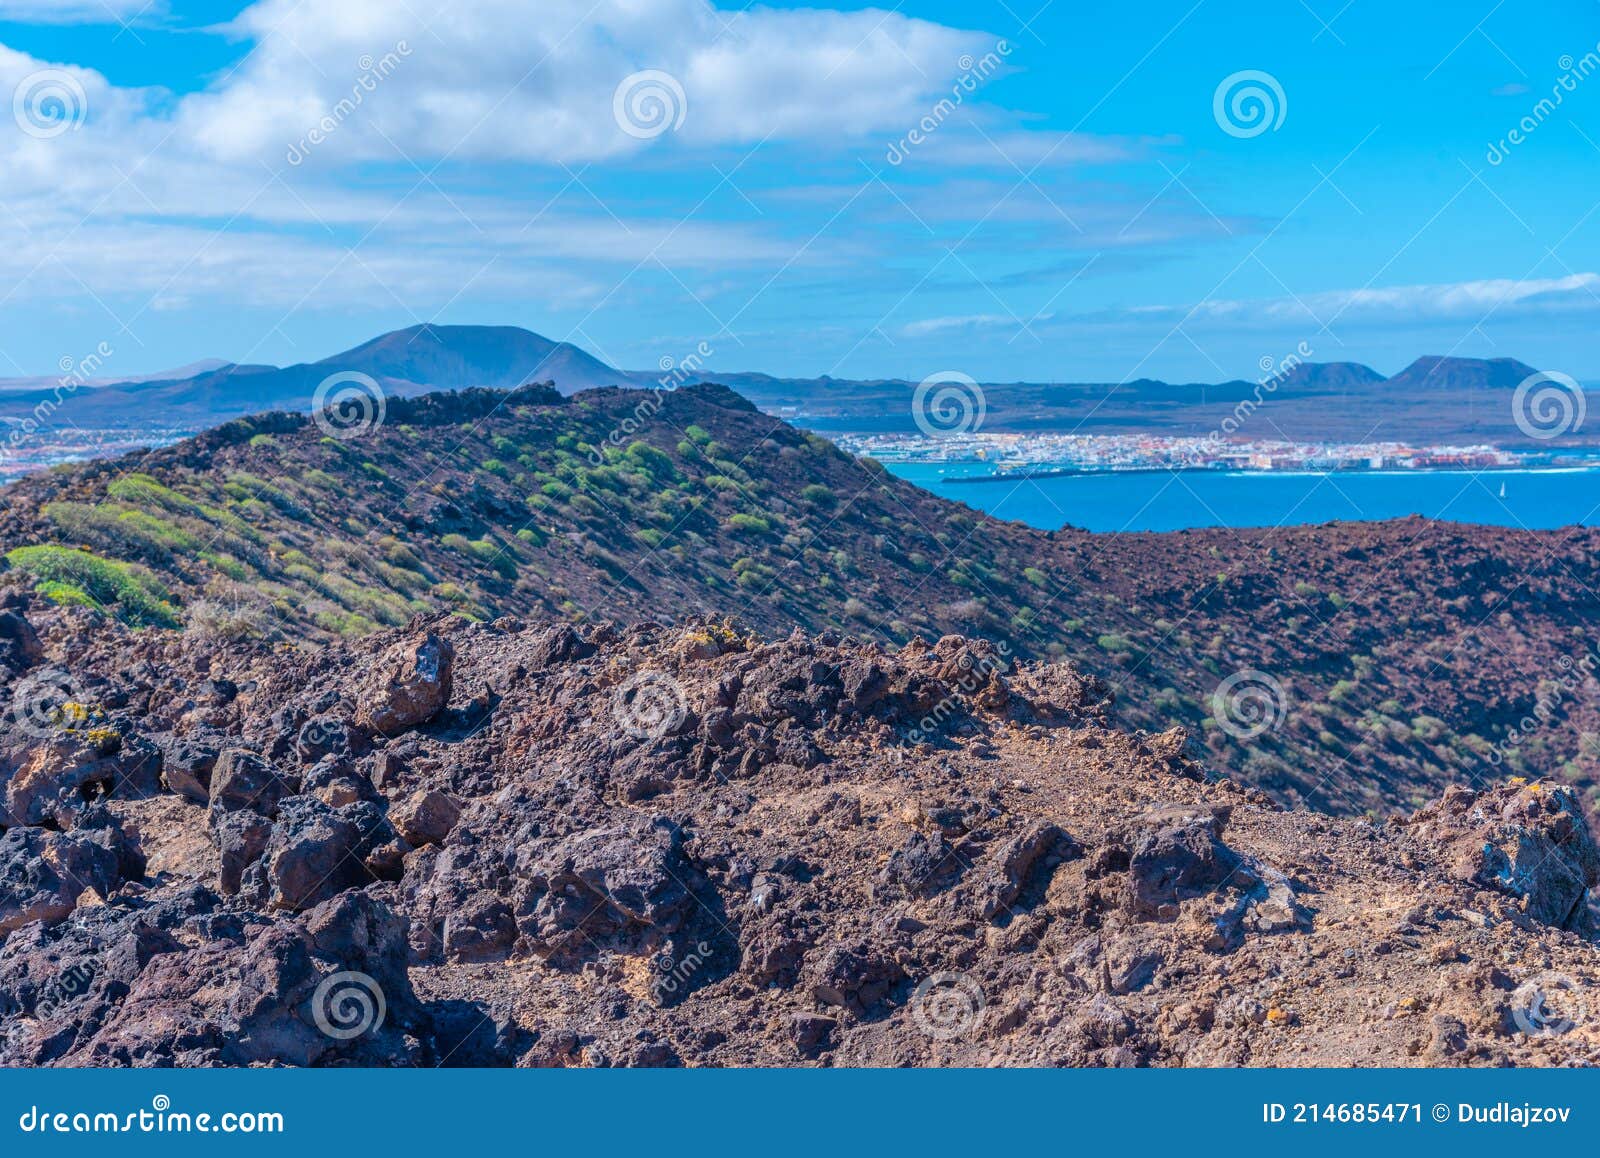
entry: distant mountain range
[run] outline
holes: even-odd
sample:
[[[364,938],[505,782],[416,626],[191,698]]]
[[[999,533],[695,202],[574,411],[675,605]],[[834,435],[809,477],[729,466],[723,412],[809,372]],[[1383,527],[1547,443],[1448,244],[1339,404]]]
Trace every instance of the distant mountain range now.
[[[1175,384],[1144,378],[1121,383],[986,383],[980,386],[984,415],[981,429],[991,432],[1072,432],[1097,435],[1124,434],[1328,442],[1411,441],[1430,444],[1477,443],[1511,446],[1534,442],[1517,424],[1511,403],[1518,385],[1538,371],[1515,359],[1488,360],[1426,356],[1390,377],[1359,363],[1301,363],[1262,380]],[[707,380],[733,388],[763,409],[823,433],[917,433],[912,403],[917,384],[906,380],[781,379],[761,374],[706,374]],[[1556,441],[1582,442],[1588,432],[1581,426]]]
[[[1517,385],[1537,371],[1513,358],[1488,360],[1426,356],[1390,377],[1359,363],[1301,363],[1260,381],[1175,384],[1147,379],[1118,383],[985,383],[982,387],[985,430],[1205,436],[1214,433],[1248,439],[1524,443],[1530,439],[1515,423],[1510,401]],[[473,387],[505,388],[550,381],[565,395],[607,385],[649,386],[661,383],[662,372],[617,370],[576,346],[515,327],[423,325],[393,332],[320,361],[286,367],[205,362],[168,375],[81,386],[72,397],[70,420],[79,427],[108,429],[161,426],[196,429],[267,410],[309,410],[320,383],[336,372],[369,374],[391,397]],[[913,381],[781,378],[759,373],[704,373],[691,377],[733,388],[765,410],[826,433],[916,433]],[[21,419],[60,391],[49,379],[0,381],[0,421]],[[1582,441],[1586,432],[1579,426],[1564,441]]]
[[[393,332],[316,362],[285,367],[223,363],[202,363],[197,372],[85,385],[73,393],[70,416],[74,425],[91,428],[147,427],[156,422],[168,427],[201,429],[233,418],[273,410],[308,411],[320,383],[333,374],[350,371],[372,376],[390,396],[411,396],[432,391],[475,387],[511,388],[532,381],[556,381],[565,393],[626,382],[628,378],[577,347],[513,327],[421,325]],[[22,419],[44,400],[55,401],[60,391],[58,381],[45,379],[28,388],[0,392],[0,419]]]
[[[193,377],[226,366],[227,362],[222,359],[203,359],[183,366],[145,374],[122,377],[98,375],[89,375],[84,385],[96,387],[119,384],[182,379]],[[0,395],[22,392],[42,393],[54,391],[71,371],[70,366],[67,371],[53,375],[6,378],[0,378]]]

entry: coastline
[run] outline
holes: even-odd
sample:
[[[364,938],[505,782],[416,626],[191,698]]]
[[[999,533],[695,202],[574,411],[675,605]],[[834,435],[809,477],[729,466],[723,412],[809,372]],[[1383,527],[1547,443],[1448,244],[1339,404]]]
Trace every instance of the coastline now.
[[[1591,466],[1542,466],[1521,464],[1509,466],[1389,468],[1379,469],[1339,468],[1317,470],[1222,469],[1213,467],[1176,465],[1120,468],[1070,467],[1051,467],[1041,470],[1022,470],[942,477],[937,482],[955,485],[1032,481],[1049,478],[1139,476],[1171,473],[1233,478],[1322,478],[1344,476],[1409,478],[1424,475],[1470,475],[1493,474],[1499,476],[1565,474],[1585,474],[1600,471],[1600,460]],[[896,463],[900,465],[935,466],[935,463]]]

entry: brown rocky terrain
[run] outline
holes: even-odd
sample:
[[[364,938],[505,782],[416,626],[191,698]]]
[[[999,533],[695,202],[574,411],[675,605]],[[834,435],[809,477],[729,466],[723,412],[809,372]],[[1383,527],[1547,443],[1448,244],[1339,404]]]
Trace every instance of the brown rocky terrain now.
[[[1482,785],[1510,774],[1561,779],[1594,811],[1600,779],[1600,649],[1600,529],[1532,532],[1410,521],[1127,536],[1035,531],[944,501],[757,410],[722,386],[694,386],[671,392],[593,390],[568,399],[547,388],[389,398],[384,422],[343,430],[331,416],[257,415],[157,452],[39,474],[0,492],[0,584],[139,624],[182,628],[206,638],[304,642],[360,637],[444,608],[483,622],[508,614],[578,623],[669,619],[688,613],[736,615],[767,635],[831,630],[896,646],[953,633],[985,638],[1015,658],[1067,658],[1117,691],[1119,719],[1155,732],[1177,724],[1195,732],[1216,767],[1285,801],[1348,816],[1416,808],[1451,784]]]
[[[1068,662],[1009,663],[993,642],[955,637],[890,647],[822,632],[766,638],[720,619],[669,627],[430,615],[369,638],[316,648],[123,626],[94,611],[13,593],[0,613],[0,694],[13,706],[0,746],[6,829],[0,843],[0,1059],[9,1065],[1482,1065],[1583,1063],[1600,1051],[1600,1027],[1584,1004],[1596,970],[1587,892],[1600,876],[1600,856],[1570,790],[1546,781],[1509,780],[1449,792],[1409,818],[1377,822],[1284,809],[1258,790],[1219,777],[1183,729],[1136,733],[1115,721],[1107,682]]]

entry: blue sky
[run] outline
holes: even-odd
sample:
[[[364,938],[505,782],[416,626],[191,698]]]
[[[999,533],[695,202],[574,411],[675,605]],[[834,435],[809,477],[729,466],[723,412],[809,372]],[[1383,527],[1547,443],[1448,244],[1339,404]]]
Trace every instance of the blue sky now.
[[[643,369],[707,344],[715,369],[914,379],[952,368],[986,381],[1244,378],[1303,346],[1318,360],[1360,360],[1392,373],[1421,353],[1514,357],[1584,378],[1600,377],[1589,337],[1600,314],[1600,5],[1577,0],[1173,2],[1093,6],[1032,1],[714,8],[700,0],[233,1],[0,0],[0,88],[15,98],[0,144],[0,375],[45,374],[106,342],[107,372],[135,374],[204,357],[277,362],[312,359],[416,321],[510,323],[583,344],[617,365]],[[671,108],[661,124],[616,99],[625,79],[649,69]],[[1226,99],[1242,83],[1272,104],[1266,125]]]

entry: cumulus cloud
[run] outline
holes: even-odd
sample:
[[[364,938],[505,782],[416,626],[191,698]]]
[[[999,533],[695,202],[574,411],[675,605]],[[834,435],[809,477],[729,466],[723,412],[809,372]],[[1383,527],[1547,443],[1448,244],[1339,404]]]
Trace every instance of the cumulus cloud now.
[[[260,0],[219,30],[247,46],[239,63],[199,93],[119,87],[91,68],[36,58],[0,44],[0,98],[21,93],[25,123],[0,135],[0,217],[22,232],[21,242],[0,251],[0,270],[14,294],[158,294],[162,302],[188,294],[295,303],[351,277],[353,251],[371,268],[393,267],[400,297],[414,285],[494,287],[514,279],[550,295],[616,284],[597,270],[650,263],[708,270],[755,262],[807,264],[850,249],[844,238],[819,239],[800,253],[781,220],[736,223],[644,194],[606,201],[593,190],[609,169],[669,182],[675,170],[700,176],[757,148],[845,158],[913,122],[950,83],[964,54],[985,49],[992,37],[879,10],[718,10],[701,0],[544,0],[533,13],[524,0],[457,0],[448,6],[353,0],[317,5],[297,0]],[[682,123],[656,140],[619,122],[615,97],[623,80],[646,69],[665,74]],[[0,10],[31,13],[43,0],[0,0]],[[1088,158],[1091,144],[1074,140],[1060,152]],[[50,0],[49,10],[64,19],[76,0]],[[132,16],[122,0],[100,12]]]
[[[231,30],[257,45],[239,69],[215,90],[186,98],[177,117],[183,132],[212,155],[229,159],[279,155],[338,103],[352,98],[373,62],[395,57],[394,76],[362,97],[362,114],[329,140],[329,156],[392,161],[398,152],[424,162],[442,158],[575,164],[637,152],[645,140],[619,126],[613,105],[619,83],[644,69],[663,73],[682,126],[672,135],[685,146],[853,138],[895,130],[923,115],[932,95],[947,86],[963,54],[982,48],[987,37],[888,12],[754,9],[727,14],[697,0],[542,0],[534,17],[524,0],[474,0],[453,5],[446,13],[379,0],[343,0],[337,5],[309,5],[297,0],[263,0],[239,16]]]

